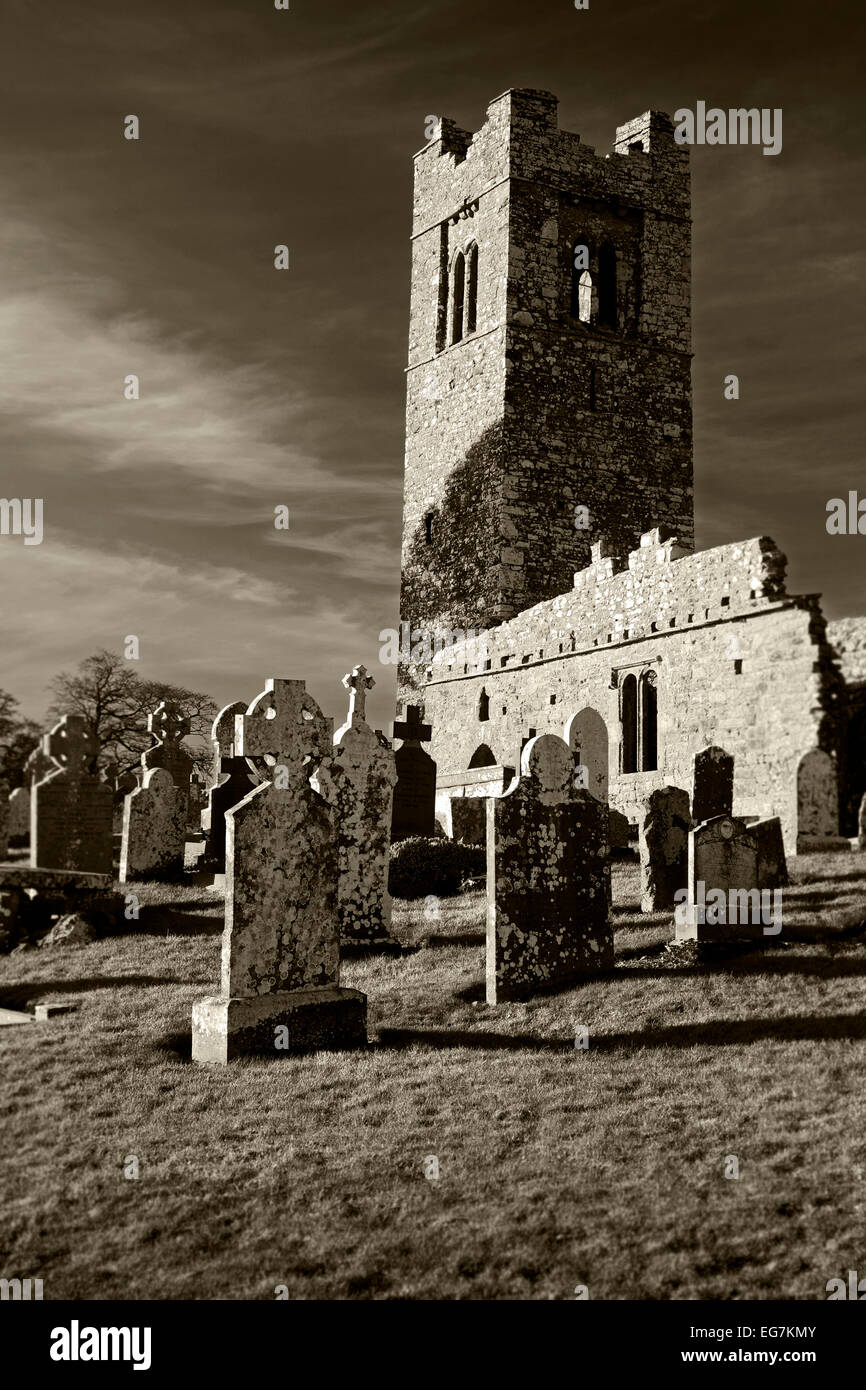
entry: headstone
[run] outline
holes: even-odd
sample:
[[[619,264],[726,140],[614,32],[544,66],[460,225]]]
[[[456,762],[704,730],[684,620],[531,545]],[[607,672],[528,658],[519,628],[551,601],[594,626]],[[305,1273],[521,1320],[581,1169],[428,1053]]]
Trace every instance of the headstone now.
[[[677,901],[676,892],[686,887],[688,878],[688,840],[691,823],[688,791],[674,786],[667,786],[651,792],[647,798],[639,830],[639,852],[641,872],[641,911],[647,913],[674,909]]]
[[[404,720],[395,722],[392,727],[392,738],[404,740],[395,755],[397,782],[394,788],[391,833],[392,842],[412,836],[433,836],[435,827],[436,764],[420,745],[432,736],[431,726],[421,721],[419,707],[410,704],[406,709]]]
[[[702,822],[718,816],[731,816],[733,807],[734,759],[720,747],[710,746],[702,749],[695,755],[694,764],[691,815],[694,822]]]
[[[451,797],[450,804],[452,839],[471,845],[483,845],[486,841],[486,809],[487,799],[479,796]]]
[[[388,876],[392,797],[397,775],[394,754],[384,736],[370,727],[365,718],[366,693],[375,683],[362,665],[345,676],[342,683],[349,691],[349,717],[335,735],[333,757],[321,767],[316,784],[334,808],[338,855],[338,913],[341,942],[345,945],[390,943],[391,901],[387,886]]]
[[[754,822],[749,825],[750,832],[755,836],[757,843],[757,856],[756,885],[762,889],[786,887],[789,882],[781,821],[778,817]]]
[[[219,712],[212,727],[214,780],[208,792],[206,808],[202,811],[201,824],[206,836],[205,847],[198,867],[219,877],[225,872],[226,812],[241,802],[258,784],[247,760],[235,754],[235,717],[246,713],[247,705],[239,701],[228,704]]]
[[[611,849],[628,849],[630,844],[630,823],[627,817],[613,808],[609,808],[609,841]]]
[[[781,930],[781,889],[787,878],[780,820],[776,819],[754,822],[731,816],[719,816],[694,827],[689,836],[688,892],[686,901],[677,906],[675,917],[675,939],[711,942],[759,939],[778,936]]]
[[[236,715],[234,744],[237,755],[252,758],[259,774],[267,778],[226,814],[226,913],[222,947],[221,993],[193,1004],[193,1060],[223,1064],[237,1056],[255,1054],[277,1057],[286,1052],[366,1045],[366,995],[339,987],[339,922],[337,906],[337,848],[332,807],[310,786],[310,778],[332,750],[332,725],[300,680],[270,680],[245,714]]]
[[[127,796],[141,785],[144,772],[144,768],[140,767],[127,769],[115,778],[113,786],[113,829],[115,834],[122,834],[124,811]]]
[[[609,910],[610,884],[607,806],[574,784],[577,761],[568,746],[555,735],[542,735],[529,740],[521,755],[521,774],[516,784],[500,797],[487,800],[487,1003],[528,996],[540,988],[561,985],[610,968],[613,963],[613,934]]]
[[[5,860],[8,853],[9,827],[9,792],[7,783],[0,783],[0,859]]]
[[[67,869],[110,874],[112,870],[112,789],[90,770],[97,753],[97,742],[86,729],[83,716],[72,714],[63,717],[43,739],[43,752],[52,759],[55,770],[31,788],[31,864],[35,867]]]
[[[183,874],[186,828],[186,816],[183,792],[176,786],[167,770],[159,768],[145,770],[142,786],[127,795],[124,806],[119,878],[121,883],[134,879],[178,880]]]
[[[802,757],[798,765],[796,782],[797,820],[796,853],[838,848],[850,848],[850,842],[839,836],[838,784],[836,766],[829,754],[822,749],[813,748]]]
[[[147,728],[158,742],[142,754],[141,762],[144,768],[161,768],[169,772],[174,783],[182,792],[186,817],[188,804],[190,780],[193,767],[193,760],[189,752],[183,747],[182,740],[190,731],[190,720],[181,714],[176,705],[163,701],[148,715]]]
[[[859,806],[858,825],[858,849],[862,851],[866,850],[866,793],[864,793]]]
[[[30,826],[30,790],[28,786],[22,786],[15,789],[9,797],[9,821],[8,828],[9,840],[12,845],[20,844],[28,838]]]
[[[43,748],[44,736],[26,759],[24,768],[26,785],[32,786],[35,782],[40,781],[56,770],[56,766],[52,758],[45,753]]]
[[[609,737],[606,723],[600,713],[592,707],[584,707],[566,725],[565,740],[576,756],[578,764],[585,768],[585,786],[598,800],[609,802]]]

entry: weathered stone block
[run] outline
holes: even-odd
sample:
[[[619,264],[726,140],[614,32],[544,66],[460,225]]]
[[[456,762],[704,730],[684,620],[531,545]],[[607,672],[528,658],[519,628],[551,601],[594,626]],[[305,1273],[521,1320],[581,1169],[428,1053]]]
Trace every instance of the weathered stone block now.
[[[358,990],[331,987],[282,991],[248,998],[211,997],[195,1001],[192,1014],[192,1059],[202,1063],[225,1064],[240,1056],[260,1056],[279,1057],[288,1053],[361,1048],[367,1045],[367,997]]]
[[[691,823],[689,795],[684,789],[669,786],[652,792],[647,800],[645,812],[639,827],[639,851],[641,871],[641,910],[646,913],[674,909],[676,892],[686,887],[688,879],[688,840]]]

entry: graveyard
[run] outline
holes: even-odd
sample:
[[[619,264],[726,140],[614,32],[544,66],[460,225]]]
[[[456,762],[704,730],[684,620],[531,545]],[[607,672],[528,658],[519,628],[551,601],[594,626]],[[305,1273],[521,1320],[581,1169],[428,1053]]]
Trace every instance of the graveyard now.
[[[858,1299],[866,1196],[866,616],[833,536],[864,534],[857,493],[813,460],[843,468],[853,410],[835,394],[853,358],[827,287],[849,297],[848,250],[787,247],[804,184],[828,207],[844,201],[790,158],[699,166],[688,146],[719,146],[683,119],[682,66],[628,94],[624,34],[654,77],[677,43],[637,41],[641,10],[610,12],[611,76],[591,44],[561,45],[556,22],[486,12],[467,42],[467,7],[328,14],[314,49],[315,8],[276,4],[158,20],[150,38],[166,72],[134,68],[150,15],[127,20],[112,52],[117,75],[83,116],[61,83],[49,149],[27,151],[8,249],[29,262],[11,266],[9,457],[44,499],[0,499],[8,593],[31,543],[0,690],[0,1155],[3,1177],[0,1299],[92,1302],[461,1301],[814,1303],[841,1279]],[[781,107],[726,107],[735,139],[781,154]],[[811,362],[826,384],[797,382],[800,299],[780,286],[807,284],[811,331],[825,312],[837,357],[815,333]],[[800,99],[786,151],[818,125],[820,159],[839,134]],[[427,114],[422,145],[407,113],[439,98],[455,115]],[[383,123],[377,111],[398,72],[408,84]],[[692,320],[692,235],[704,309]],[[449,34],[441,52],[415,37],[428,24]],[[229,1322],[208,1348],[248,1342]],[[527,52],[503,90],[515,33]],[[563,54],[564,105],[547,86]],[[568,6],[588,36],[596,8]],[[88,230],[86,187],[103,184]],[[424,52],[428,87],[407,58]]]
[[[418,902],[395,902],[392,929],[408,953],[346,961],[340,982],[368,995],[369,1047],[245,1061],[216,1069],[191,1062],[190,1009],[218,978],[223,912],[221,897],[191,885],[140,884],[141,918],[116,937],[6,956],[0,1004],[22,1010],[43,1002],[77,1006],[46,1024],[4,1029],[3,1149],[6,1266],[40,1274],[56,1299],[271,1299],[282,1285],[290,1298],[571,1299],[580,1284],[596,1299],[821,1298],[828,1273],[854,1268],[866,1190],[860,1074],[866,1049],[861,1000],[866,961],[866,854],[808,856],[792,862],[783,940],[701,962],[670,949],[670,914],[639,912],[639,867],[613,864],[614,968],[580,986],[491,1007],[484,1002],[484,893],[442,898],[432,921]],[[728,1155],[739,1156],[739,1181],[724,1178]],[[438,1159],[438,1179],[424,1176],[430,1155]],[[589,1029],[589,1047],[574,1047],[580,1027]]]

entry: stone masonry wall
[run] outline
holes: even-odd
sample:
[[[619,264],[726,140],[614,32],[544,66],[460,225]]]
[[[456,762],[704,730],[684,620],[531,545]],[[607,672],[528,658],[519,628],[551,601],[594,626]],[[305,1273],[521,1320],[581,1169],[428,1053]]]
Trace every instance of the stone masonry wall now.
[[[433,662],[423,697],[425,717],[434,726],[430,749],[441,779],[467,767],[477,746],[487,744],[496,763],[517,766],[522,745],[531,735],[552,732],[569,739],[571,719],[586,707],[597,710],[609,733],[610,804],[635,822],[645,795],[666,783],[690,788],[693,754],[710,743],[719,744],[735,757],[735,812],[781,818],[789,851],[793,854],[796,829],[796,771],[801,756],[816,744],[836,756],[844,691],[816,598],[787,596],[784,584],[785,558],[770,539],[759,538],[690,555],[658,532],[643,536],[640,548],[626,558],[598,554],[593,564],[576,575],[573,591],[540,604],[490,632],[484,670],[463,664],[458,652],[445,652]],[[621,773],[619,686],[625,674],[655,671],[658,696],[658,766],[654,772]],[[489,719],[477,717],[486,702]]]
[[[407,413],[401,617],[416,629],[487,627],[570,588],[573,571],[588,562],[591,543],[606,534],[626,551],[650,525],[668,524],[690,549],[693,532],[692,497],[689,271],[690,242],[688,152],[674,143],[670,118],[650,112],[618,129],[613,154],[603,157],[557,126],[557,99],[542,91],[512,91],[490,103],[485,125],[473,136],[443,119],[439,137],[416,156]],[[601,244],[612,243],[618,256],[616,326],[583,323],[571,313],[572,245],[585,236],[595,277]],[[479,249],[477,329],[455,344],[442,336],[449,276],[455,253],[475,242]],[[589,528],[574,526],[577,505],[589,508]],[[402,672],[403,694],[411,693],[413,681]]]

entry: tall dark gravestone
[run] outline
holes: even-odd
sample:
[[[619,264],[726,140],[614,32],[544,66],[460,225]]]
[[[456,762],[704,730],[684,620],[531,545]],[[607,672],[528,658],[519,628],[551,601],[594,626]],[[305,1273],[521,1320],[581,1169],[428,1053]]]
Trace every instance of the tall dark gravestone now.
[[[199,868],[218,876],[225,873],[226,826],[225,817],[227,811],[238,804],[259,784],[246,758],[238,756],[235,751],[235,716],[247,714],[247,704],[239,701],[227,705],[219,712],[212,728],[212,739],[214,747],[214,781],[208,792],[207,805],[202,814],[201,823],[206,836],[205,848]]]
[[[420,745],[432,737],[432,726],[421,722],[421,712],[418,706],[408,705],[404,712],[404,719],[392,725],[392,738],[404,740],[395,753],[397,779],[393,799],[391,830],[391,843],[414,836],[432,836],[435,831],[436,764]]]

